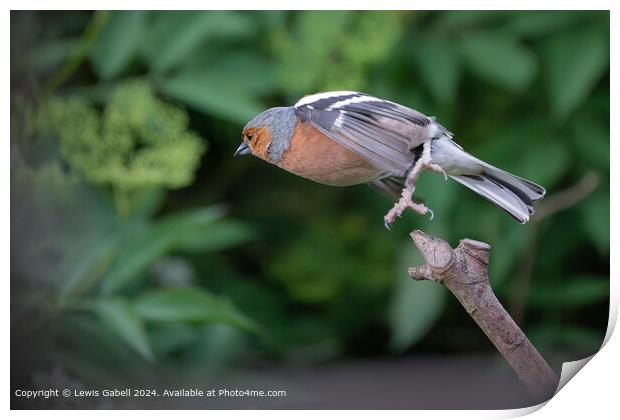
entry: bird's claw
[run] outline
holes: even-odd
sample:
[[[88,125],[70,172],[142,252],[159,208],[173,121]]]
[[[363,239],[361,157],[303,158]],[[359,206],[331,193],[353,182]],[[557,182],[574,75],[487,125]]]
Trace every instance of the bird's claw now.
[[[434,220],[434,212],[423,204],[414,202],[410,199],[400,199],[394,206],[384,217],[384,225],[387,230],[391,231],[391,226],[398,216],[398,218],[402,217],[403,212],[408,208],[419,214],[424,215],[430,213],[430,220]]]

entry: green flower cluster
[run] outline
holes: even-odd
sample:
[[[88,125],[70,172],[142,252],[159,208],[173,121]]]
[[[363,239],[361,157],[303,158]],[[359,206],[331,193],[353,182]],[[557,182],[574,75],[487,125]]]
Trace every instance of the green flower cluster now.
[[[101,112],[88,102],[79,98],[60,99],[56,98],[46,103],[43,113],[58,138],[61,156],[91,183],[111,186],[115,192],[128,193],[151,187],[179,188],[190,184],[205,148],[203,140],[196,134],[188,130],[188,117],[184,110],[157,99],[147,83],[135,82],[123,85],[115,90],[109,102]]]

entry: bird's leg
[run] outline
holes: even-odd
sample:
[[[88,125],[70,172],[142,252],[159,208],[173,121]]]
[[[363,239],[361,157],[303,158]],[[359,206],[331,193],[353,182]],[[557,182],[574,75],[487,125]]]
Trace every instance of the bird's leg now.
[[[430,158],[426,157],[421,157],[415,164],[407,176],[405,182],[405,188],[402,190],[400,198],[388,212],[384,217],[384,225],[389,230],[391,225],[397,217],[401,217],[402,213],[408,208],[422,215],[429,213],[431,214],[431,220],[433,219],[434,215],[433,211],[421,203],[413,202],[412,197],[415,190],[415,183],[423,170],[428,169],[432,171],[442,173],[447,180],[447,175],[441,167],[435,164],[432,164]]]

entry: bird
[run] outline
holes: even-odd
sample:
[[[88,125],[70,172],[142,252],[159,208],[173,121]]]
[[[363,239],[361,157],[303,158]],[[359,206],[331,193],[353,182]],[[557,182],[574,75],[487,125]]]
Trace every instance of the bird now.
[[[431,117],[401,104],[355,91],[330,91],[303,96],[293,106],[269,108],[252,118],[242,130],[242,141],[233,156],[253,155],[294,174],[322,184],[337,186],[368,184],[375,189],[398,198],[394,205],[384,216],[384,224],[388,231],[396,219],[409,209],[422,215],[429,214],[432,221],[435,213],[424,204],[413,200],[416,182],[423,171],[435,172],[460,183],[492,202],[522,224],[527,223],[534,212],[534,203],[544,197],[545,189],[535,183],[488,164],[465,151],[454,139],[453,134]]]

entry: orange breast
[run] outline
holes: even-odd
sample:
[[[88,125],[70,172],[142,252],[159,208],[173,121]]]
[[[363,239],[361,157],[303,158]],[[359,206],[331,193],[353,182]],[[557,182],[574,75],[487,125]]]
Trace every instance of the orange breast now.
[[[323,184],[338,186],[345,186],[363,183],[377,179],[382,173],[365,159],[354,152],[342,146],[307,123],[297,122],[291,144],[277,165],[290,172]]]

